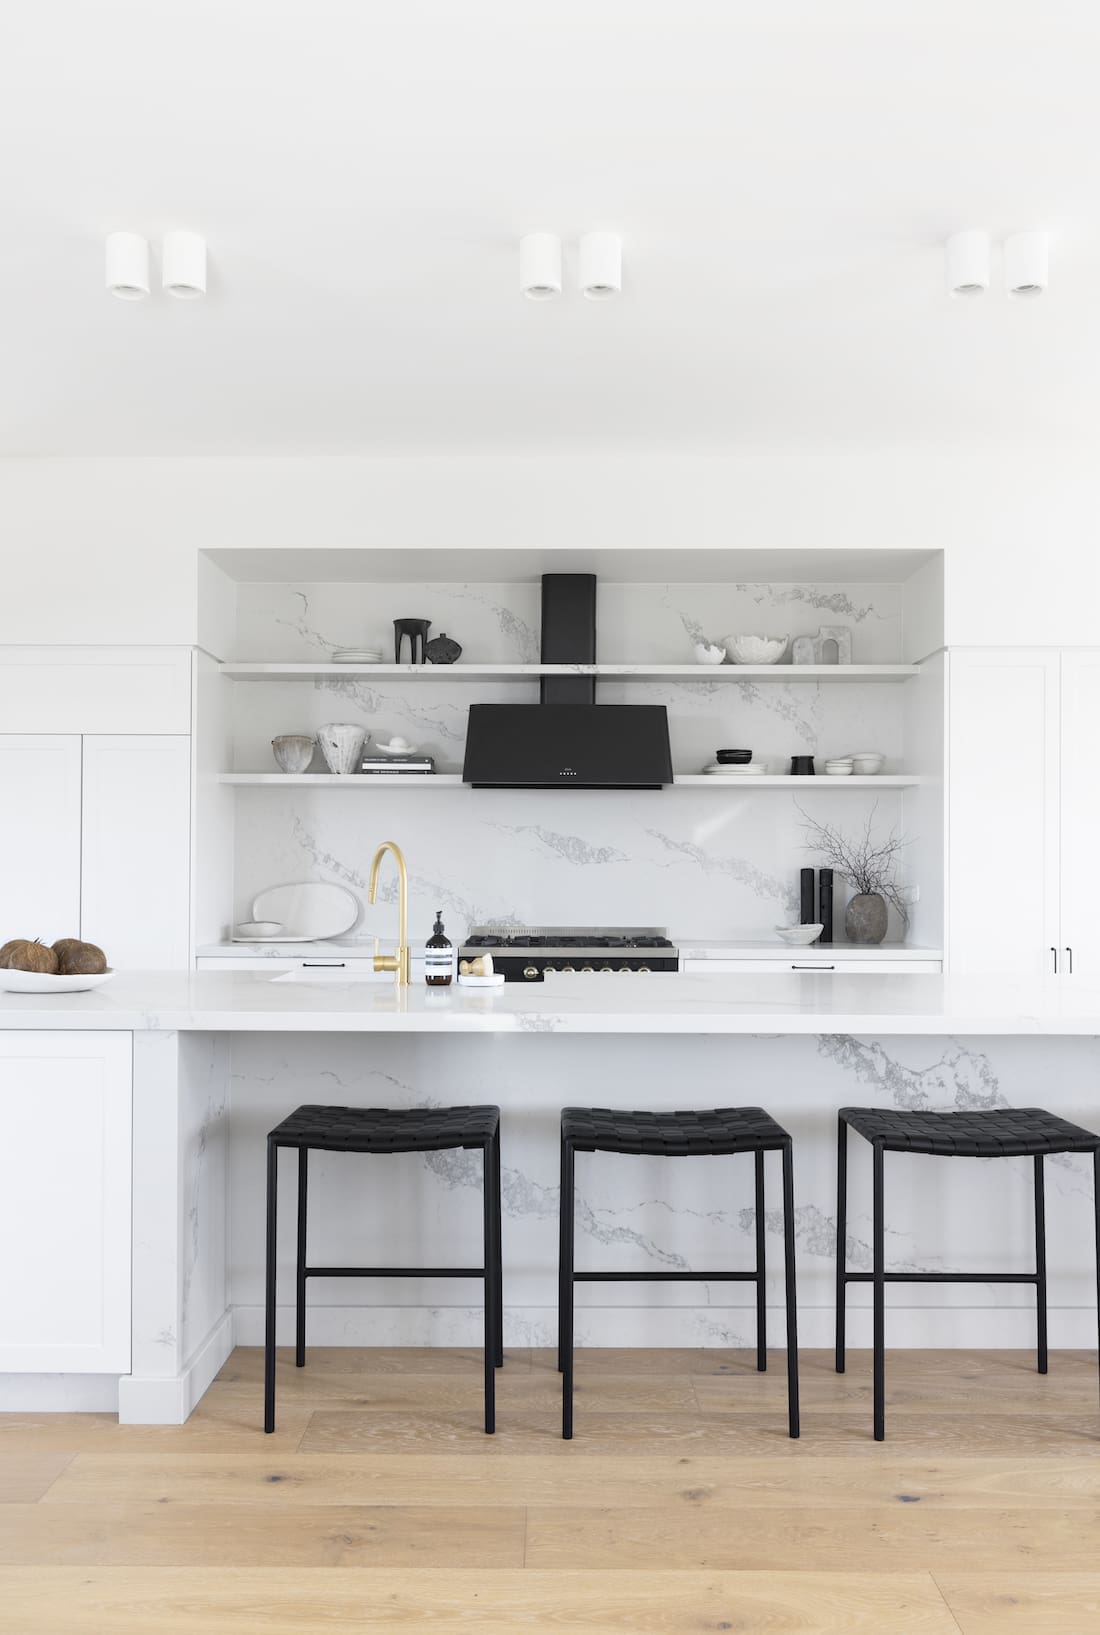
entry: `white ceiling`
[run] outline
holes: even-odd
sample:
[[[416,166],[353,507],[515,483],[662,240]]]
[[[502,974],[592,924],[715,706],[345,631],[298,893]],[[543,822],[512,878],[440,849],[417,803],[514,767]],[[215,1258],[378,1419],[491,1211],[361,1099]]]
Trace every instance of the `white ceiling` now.
[[[557,0],[550,8],[492,0],[37,0],[0,16],[0,454],[393,453],[877,448],[904,445],[1093,444],[1100,426],[1100,9],[1093,0],[828,0]],[[203,303],[113,301],[102,289],[102,235],[117,227],[158,235],[173,225],[204,231],[211,247],[211,296]],[[1035,224],[1052,230],[1051,291],[1037,302],[1010,302],[999,287],[977,303],[944,297],[940,245],[949,231],[974,224],[1003,235]],[[557,230],[570,242],[589,227],[623,234],[626,288],[618,303],[526,303],[517,292],[516,240],[528,229]]]

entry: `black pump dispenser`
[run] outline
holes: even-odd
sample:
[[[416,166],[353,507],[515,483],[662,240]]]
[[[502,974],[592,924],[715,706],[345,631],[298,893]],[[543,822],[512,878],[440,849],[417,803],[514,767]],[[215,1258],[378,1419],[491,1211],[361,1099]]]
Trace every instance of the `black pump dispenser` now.
[[[445,934],[441,914],[441,910],[437,909],[432,935],[427,941],[425,947],[425,980],[427,985],[438,986],[450,985],[453,979],[455,964],[455,952],[452,944]]]

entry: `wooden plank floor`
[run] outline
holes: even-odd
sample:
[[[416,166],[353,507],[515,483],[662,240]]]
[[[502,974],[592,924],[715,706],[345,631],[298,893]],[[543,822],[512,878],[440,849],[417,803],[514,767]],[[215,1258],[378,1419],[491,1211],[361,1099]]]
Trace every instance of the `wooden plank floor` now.
[[[586,1351],[578,1355],[577,1440],[561,1443],[559,1382],[552,1353],[514,1351],[498,1377],[498,1435],[481,1432],[479,1352],[331,1349],[313,1351],[303,1372],[281,1353],[277,1434],[262,1436],[261,1352],[237,1350],[186,1427],[120,1427],[107,1415],[0,1415],[0,1631],[33,1635],[326,1635],[337,1631],[592,1635],[735,1631],[742,1635],[1095,1635],[1100,1629],[1100,1397],[1095,1354],[1058,1353],[1041,1379],[1029,1353],[898,1352],[889,1358],[887,1443],[871,1441],[869,1354],[854,1352],[842,1378],[825,1352],[803,1354],[803,1439],[786,1438],[783,1354],[760,1376],[749,1353],[706,1350]]]

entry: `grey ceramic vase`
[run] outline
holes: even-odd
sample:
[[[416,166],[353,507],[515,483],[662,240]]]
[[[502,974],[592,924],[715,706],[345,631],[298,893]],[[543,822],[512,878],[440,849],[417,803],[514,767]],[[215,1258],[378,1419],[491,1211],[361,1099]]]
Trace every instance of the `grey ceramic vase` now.
[[[885,899],[877,893],[856,894],[848,903],[845,915],[845,929],[848,942],[859,945],[878,945],[885,939],[888,923],[888,908]]]

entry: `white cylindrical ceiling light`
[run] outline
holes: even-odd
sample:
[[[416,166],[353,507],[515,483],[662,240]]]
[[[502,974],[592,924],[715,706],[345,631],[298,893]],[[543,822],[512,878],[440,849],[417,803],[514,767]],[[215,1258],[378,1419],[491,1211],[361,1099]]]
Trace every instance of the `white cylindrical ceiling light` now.
[[[524,295],[531,300],[548,300],[562,294],[562,257],[561,240],[557,235],[545,232],[535,232],[526,235],[520,242],[520,286]]]
[[[146,239],[139,234],[123,231],[109,233],[106,238],[105,279],[107,290],[120,299],[134,301],[141,300],[149,294],[149,247]]]
[[[1027,231],[1008,237],[1004,248],[1006,284],[1010,295],[1025,297],[1037,296],[1046,289],[1048,280],[1048,235],[1042,231]]]
[[[979,230],[967,230],[956,233],[948,239],[945,249],[946,286],[950,294],[958,296],[982,295],[988,287],[990,279],[990,243],[988,234]]]
[[[165,292],[181,299],[196,299],[206,294],[206,245],[202,235],[188,231],[173,231],[166,233],[163,241],[162,260],[162,285]]]
[[[591,232],[581,237],[579,251],[579,281],[583,295],[589,300],[605,300],[621,292],[622,278],[622,247],[619,235],[608,232]]]

